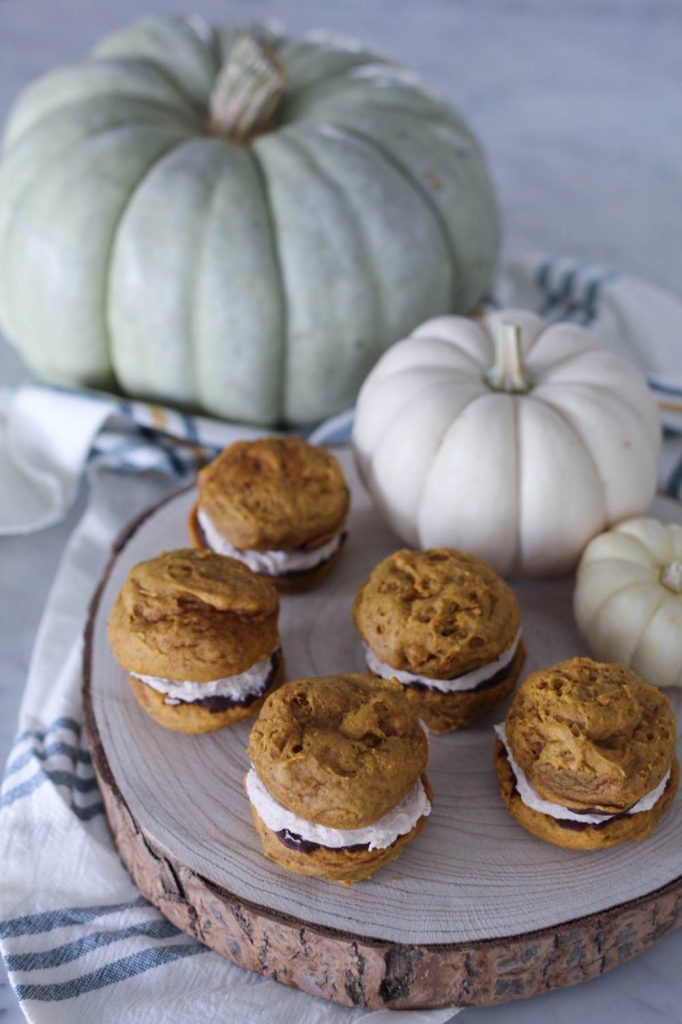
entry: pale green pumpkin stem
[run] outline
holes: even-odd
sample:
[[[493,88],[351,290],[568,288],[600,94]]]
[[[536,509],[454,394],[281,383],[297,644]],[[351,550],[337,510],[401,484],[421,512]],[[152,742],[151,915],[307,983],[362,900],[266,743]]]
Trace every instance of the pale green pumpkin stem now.
[[[682,594],[682,559],[671,562],[663,568],[660,575],[661,583],[672,592],[676,594]]]
[[[227,61],[216,78],[209,102],[210,118],[209,127],[212,132],[244,145],[253,137],[267,131],[284,90],[285,80],[281,64],[270,46],[248,34],[242,34],[237,37]]]
[[[521,356],[521,328],[517,325],[505,321],[500,324],[494,339],[495,345],[495,360],[493,364],[484,375],[485,382],[492,390],[512,393],[526,393],[532,386],[532,381],[523,364]]]

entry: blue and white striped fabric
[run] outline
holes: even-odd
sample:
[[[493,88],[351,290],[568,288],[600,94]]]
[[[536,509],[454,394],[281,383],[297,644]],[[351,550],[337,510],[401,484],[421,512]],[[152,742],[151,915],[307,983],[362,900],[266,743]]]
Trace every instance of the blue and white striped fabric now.
[[[82,730],[80,694],[81,635],[91,594],[107,560],[111,542],[126,522],[235,438],[256,435],[259,431],[105,396],[31,386],[0,402],[0,532],[27,532],[58,520],[73,500],[84,471],[91,477],[89,507],[67,546],[41,622],[20,714],[19,733],[6,768],[0,798],[0,860],[4,873],[0,890],[0,943],[10,976],[27,1018],[40,1024],[153,1024],[219,1020],[266,1024],[348,1024],[364,1014],[328,1004],[239,970],[176,929],[138,895],[113,848]],[[659,402],[667,431],[660,482],[671,493],[682,496],[682,301],[642,282],[562,260],[528,260],[509,263],[499,282],[495,303],[539,310],[550,320],[570,319],[594,329],[607,347],[634,361],[647,376]],[[309,436],[319,443],[342,443],[350,437],[352,410],[321,425]],[[413,1024],[443,1024],[455,1011],[410,1014]],[[377,1022],[382,1015],[364,1015]]]
[[[69,717],[60,717],[51,723],[48,728],[25,730],[18,735],[4,773],[0,799],[0,809],[11,806],[14,802],[30,796],[41,786],[48,783],[55,787],[63,787],[68,796],[72,813],[81,821],[87,821],[104,811],[95,776],[89,751],[82,741],[81,723]]]

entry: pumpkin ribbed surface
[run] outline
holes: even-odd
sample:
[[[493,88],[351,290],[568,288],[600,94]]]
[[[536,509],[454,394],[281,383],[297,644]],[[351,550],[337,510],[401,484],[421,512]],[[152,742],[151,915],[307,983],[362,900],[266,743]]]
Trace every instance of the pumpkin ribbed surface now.
[[[650,683],[660,686],[682,687],[682,524],[661,522],[648,516],[623,520],[610,530],[594,538],[584,551],[578,569],[574,599],[574,611],[577,624],[591,651],[602,660],[617,661],[630,666]]]
[[[555,576],[573,568],[587,542],[612,522],[644,511],[654,496],[657,476],[660,427],[657,406],[636,368],[603,349],[591,333],[571,323],[547,324],[532,313],[516,310],[496,310],[479,322],[455,316],[431,319],[385,354],[368,377],[358,397],[353,437],[356,459],[364,481],[392,530],[412,547],[457,547],[486,560],[501,575]],[[528,380],[521,391],[492,388],[489,371],[496,359],[497,339],[507,324],[519,333],[520,352]]]
[[[269,128],[241,145],[209,130],[212,88],[239,37],[237,29],[200,26],[186,18],[146,18],[102,42],[88,59],[56,71],[30,86],[18,101],[7,128],[0,170],[0,325],[38,374],[55,382],[104,387],[256,423],[311,423],[346,406],[382,350],[432,314],[475,307],[489,287],[498,245],[497,213],[490,183],[476,138],[448,105],[429,94],[409,73],[356,45],[323,38],[297,40],[259,28],[251,33],[267,40],[284,75],[284,91]]]

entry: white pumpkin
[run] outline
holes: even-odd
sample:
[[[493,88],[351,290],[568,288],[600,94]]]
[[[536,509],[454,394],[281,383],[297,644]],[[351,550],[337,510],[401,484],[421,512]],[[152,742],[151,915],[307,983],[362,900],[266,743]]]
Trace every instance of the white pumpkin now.
[[[501,573],[537,576],[562,573],[573,567],[588,540],[615,520],[645,511],[654,495],[660,437],[659,414],[643,379],[633,367],[602,349],[589,331],[566,322],[548,326],[536,314],[504,309],[487,315],[481,322],[451,315],[430,320],[392,348],[379,361],[366,380],[358,398],[353,441],[361,476],[392,529],[412,547],[454,546],[482,556]]]
[[[655,519],[642,517],[627,520],[593,539],[584,551],[579,567],[574,598],[574,610],[577,623],[593,654],[602,660],[619,661],[629,665],[649,682],[659,686],[682,686],[682,526],[662,523]]]

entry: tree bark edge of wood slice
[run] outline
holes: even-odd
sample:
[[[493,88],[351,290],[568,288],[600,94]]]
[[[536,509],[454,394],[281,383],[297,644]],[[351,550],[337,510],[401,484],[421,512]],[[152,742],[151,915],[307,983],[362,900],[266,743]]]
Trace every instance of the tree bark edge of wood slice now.
[[[121,860],[144,897],[181,930],[239,966],[320,997],[352,1007],[406,1009],[492,1005],[527,998],[594,978],[628,961],[682,925],[682,878],[645,897],[550,929],[498,939],[452,945],[405,945],[355,936],[280,915],[244,901],[208,881],[156,847],[152,838],[137,826],[117,786],[101,743],[92,707],[86,667],[83,692],[86,730],[109,825]]]
[[[180,488],[134,519],[112,545],[112,554],[91,603],[84,635],[83,696],[85,728],[107,817],[120,858],[142,895],[178,928],[238,966],[319,997],[355,1008],[425,1009],[503,1004],[587,981],[625,963],[682,925],[682,876],[640,898],[548,928],[500,938],[452,944],[405,944],[355,935],[294,918],[244,900],[206,879],[160,849],[133,817],[112,773],[96,722],[91,695],[91,644],[100,598],[117,555],[141,524],[159,507],[188,488]]]

